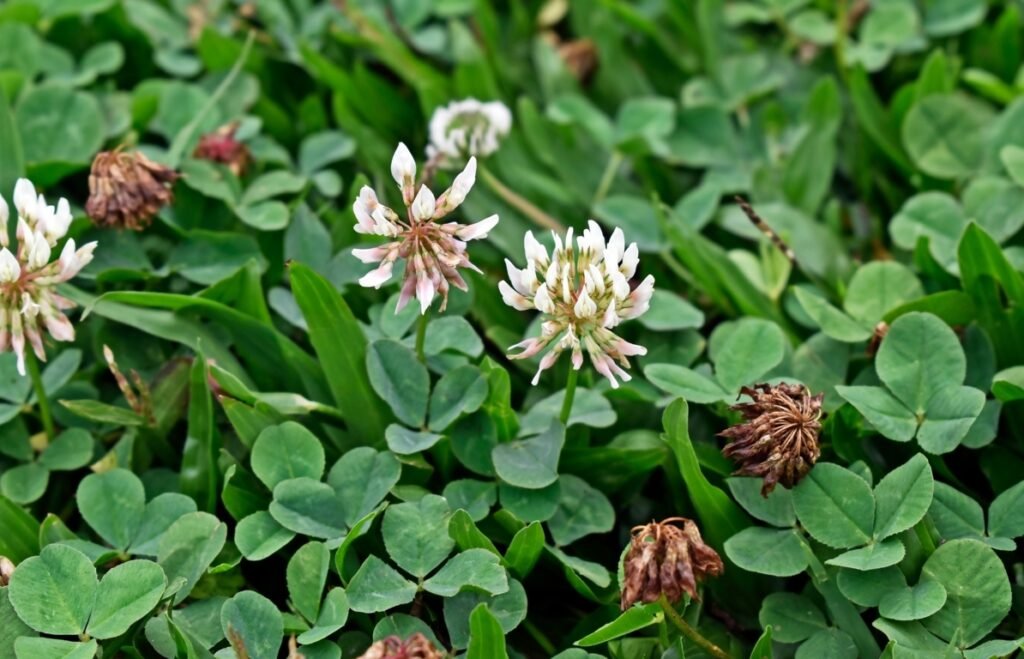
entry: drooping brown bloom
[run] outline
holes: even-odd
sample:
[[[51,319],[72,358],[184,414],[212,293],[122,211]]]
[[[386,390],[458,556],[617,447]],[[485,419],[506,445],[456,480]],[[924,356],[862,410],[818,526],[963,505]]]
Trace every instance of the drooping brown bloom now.
[[[821,427],[823,393],[814,395],[803,385],[780,384],[775,386],[762,383],[740,389],[741,393],[750,397],[753,402],[737,404],[731,408],[742,413],[745,421],[718,434],[732,441],[723,448],[722,454],[738,463],[736,475],[763,477],[762,495],[767,496],[779,482],[788,488],[792,487],[810,471],[820,454],[818,437]]]
[[[436,648],[427,637],[420,633],[416,633],[404,640],[397,636],[389,636],[371,645],[359,659],[443,659],[444,653]]]
[[[240,176],[248,166],[251,160],[251,154],[246,144],[236,139],[235,134],[238,127],[238,122],[232,122],[219,128],[214,132],[203,135],[200,139],[193,155],[197,158],[225,164],[236,176]]]
[[[691,520],[680,517],[672,517],[662,521],[634,527],[632,531],[632,539],[625,558],[624,575],[620,603],[623,611],[639,602],[648,603],[657,601],[663,593],[670,603],[677,603],[685,592],[693,599],[698,600],[697,583],[719,575],[725,570],[723,562],[715,550],[705,544],[695,523]]]
[[[138,151],[127,152],[119,149],[99,153],[93,162],[89,178],[90,195],[85,206],[87,213],[98,226],[141,230],[147,227],[156,213],[173,200],[172,185],[180,175],[174,170],[154,162]]]
[[[10,559],[5,556],[0,556],[0,587],[6,586],[9,584],[11,576],[13,575],[15,569],[15,565]]]

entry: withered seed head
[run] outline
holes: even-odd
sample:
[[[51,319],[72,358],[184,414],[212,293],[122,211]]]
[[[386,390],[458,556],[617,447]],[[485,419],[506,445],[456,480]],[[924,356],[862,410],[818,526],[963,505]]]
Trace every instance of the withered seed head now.
[[[718,434],[732,441],[722,449],[723,455],[736,461],[739,466],[734,475],[763,477],[762,495],[766,497],[780,482],[787,488],[792,487],[810,471],[820,454],[818,437],[821,427],[823,394],[812,395],[804,385],[781,384],[774,386],[762,383],[740,389],[742,393],[750,397],[753,402],[737,404],[731,408],[742,413],[745,421]]]
[[[173,200],[172,185],[180,175],[173,170],[154,162],[138,151],[127,152],[119,149],[99,153],[93,161],[89,179],[90,195],[84,208],[97,226],[142,230],[149,225],[153,216],[162,208]]]
[[[10,559],[5,556],[0,556],[0,587],[6,586],[9,584],[11,576],[13,575],[15,569],[15,565]]]
[[[403,641],[399,636],[389,636],[371,645],[359,659],[443,659],[445,655],[433,645],[429,639],[421,633],[416,633]]]
[[[663,593],[670,603],[677,603],[685,592],[693,599],[698,600],[697,583],[719,575],[724,571],[724,564],[715,550],[705,544],[695,523],[687,518],[675,517],[633,528],[631,542],[626,554],[620,604],[623,611],[639,602],[648,603],[657,601]]]
[[[225,164],[237,176],[241,176],[251,162],[251,154],[246,144],[236,139],[235,134],[238,127],[238,122],[231,122],[210,133],[203,135],[200,139],[193,155],[197,158]]]

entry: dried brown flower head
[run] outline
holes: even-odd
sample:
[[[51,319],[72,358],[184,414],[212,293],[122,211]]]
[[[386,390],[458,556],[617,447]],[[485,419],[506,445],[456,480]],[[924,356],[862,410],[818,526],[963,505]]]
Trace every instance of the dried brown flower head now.
[[[763,383],[741,388],[741,393],[750,397],[753,402],[737,404],[731,408],[742,413],[745,421],[718,434],[731,441],[722,450],[723,455],[736,461],[739,466],[735,475],[763,477],[762,495],[767,496],[778,483],[791,488],[810,471],[820,454],[818,437],[821,427],[823,393],[814,395],[803,385],[780,384],[775,386]]]
[[[88,214],[98,226],[141,230],[149,225],[153,216],[162,208],[173,200],[172,185],[180,175],[173,170],[154,162],[138,151],[127,152],[119,149],[99,153],[93,161],[89,179],[90,194],[85,207]]]
[[[251,161],[251,154],[246,144],[236,139],[235,134],[238,127],[238,122],[232,122],[219,128],[214,132],[203,135],[200,139],[193,155],[197,158],[225,164],[236,176],[240,176],[246,169]]]
[[[705,544],[695,523],[687,518],[675,517],[633,528],[631,542],[625,557],[624,578],[621,595],[621,607],[624,611],[638,602],[648,603],[657,601],[663,593],[670,603],[678,603],[685,591],[693,600],[698,600],[697,583],[719,575],[724,571],[724,564],[717,552]]]
[[[443,659],[445,655],[433,645],[429,639],[421,633],[416,633],[403,641],[399,636],[389,636],[371,645],[359,659]]]
[[[0,556],[0,587],[6,586],[9,584],[11,576],[13,575],[15,569],[15,565],[10,559],[5,556]]]

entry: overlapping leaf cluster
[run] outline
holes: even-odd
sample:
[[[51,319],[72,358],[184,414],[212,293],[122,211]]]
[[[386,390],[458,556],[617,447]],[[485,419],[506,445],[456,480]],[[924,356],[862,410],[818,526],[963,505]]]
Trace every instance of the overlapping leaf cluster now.
[[[1003,657],[1021,649],[1021,538],[1024,527],[1024,72],[1024,15],[1011,0],[589,0],[494,3],[483,0],[9,0],[0,6],[0,194],[26,176],[49,197],[71,200],[73,240],[99,242],[93,262],[59,293],[80,306],[74,343],[49,345],[39,391],[18,374],[14,354],[0,353],[0,558],[0,614],[0,657],[341,658],[408,643],[474,659],[523,656],[568,659],[702,656],[711,647],[732,657]],[[460,217],[502,219],[472,250],[477,272],[423,325],[416,303],[395,313],[398,291],[357,285],[370,268],[351,253],[380,243],[354,230],[352,203],[367,184],[392,208],[404,208],[388,167],[398,142],[425,161],[433,111],[470,97],[507,104],[512,127],[481,156]],[[585,228],[590,217],[640,247],[635,282],[656,277],[650,311],[620,329],[624,339],[647,349],[618,389],[584,369],[566,423],[560,421],[571,364],[563,358],[531,385],[538,359],[510,361],[505,348],[540,333],[536,320],[501,303],[504,258],[521,265],[526,230],[552,245],[547,229]],[[716,435],[742,419],[730,409],[746,386],[786,381],[824,395],[819,460],[800,482],[763,495],[760,479],[736,477]],[[726,567],[672,611],[650,602],[619,611],[623,552],[635,526],[675,516],[692,520]],[[95,226],[84,213],[94,155],[120,146],[180,172],[173,199],[143,232]],[[769,241],[734,201],[748,199],[777,237]],[[104,345],[138,389],[126,395],[109,369]],[[442,191],[455,172],[431,171]]]

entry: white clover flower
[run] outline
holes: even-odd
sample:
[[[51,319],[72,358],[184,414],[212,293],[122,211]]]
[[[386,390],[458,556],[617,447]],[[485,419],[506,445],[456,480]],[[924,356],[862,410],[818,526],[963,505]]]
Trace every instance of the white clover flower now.
[[[367,186],[363,187],[353,205],[357,233],[383,236],[394,240],[377,247],[353,250],[353,255],[365,263],[380,263],[377,267],[359,280],[361,286],[378,288],[391,279],[395,261],[405,259],[406,266],[397,309],[401,310],[415,296],[421,305],[421,313],[426,313],[436,295],[441,295],[440,311],[444,310],[451,285],[464,291],[468,288],[457,268],[464,267],[480,272],[468,259],[465,246],[468,241],[485,238],[498,222],[497,214],[470,225],[451,222],[441,224],[436,221],[455,210],[464,200],[475,182],[476,160],[471,157],[465,168],[455,179],[451,187],[436,198],[428,187],[415,185],[416,165],[406,145],[399,144],[392,161],[391,169],[393,177],[401,189],[406,209],[405,218],[380,202],[374,190]]]
[[[610,330],[623,321],[638,317],[648,310],[654,287],[654,277],[649,275],[632,291],[628,282],[635,274],[638,263],[638,250],[635,242],[626,248],[623,232],[617,227],[607,242],[599,225],[591,219],[574,246],[572,229],[568,230],[564,243],[558,235],[554,236],[555,248],[551,256],[529,231],[524,240],[526,267],[520,269],[506,259],[509,282],[499,282],[499,289],[506,304],[520,310],[535,309],[546,315],[539,337],[526,339],[510,348],[512,359],[530,358],[549,347],[532,382],[536,385],[542,372],[552,366],[563,351],[571,352],[572,367],[578,370],[582,366],[584,349],[598,372],[609,380],[613,388],[620,386],[617,378],[627,382],[632,378],[624,369],[629,368],[628,356],[647,354],[644,347],[627,342]]]
[[[508,134],[511,127],[511,112],[501,101],[482,102],[471,98],[450,103],[435,110],[429,125],[430,143],[427,148],[427,155],[432,159],[439,158],[441,166],[457,166],[471,156],[486,157],[497,150],[503,137]]]
[[[42,195],[37,195],[33,184],[26,179],[18,179],[14,194],[14,205],[17,212],[17,250],[11,253],[7,228],[10,210],[5,200],[0,196],[0,313],[0,352],[12,349],[16,353],[19,374],[25,375],[25,339],[42,362],[46,359],[41,332],[44,328],[56,341],[72,341],[75,335],[74,327],[62,311],[76,305],[55,292],[56,285],[71,279],[92,260],[96,242],[91,242],[77,249],[73,238],[66,241],[57,260],[51,261],[52,249],[66,233],[72,219],[68,202],[61,197],[56,207],[48,205]]]

